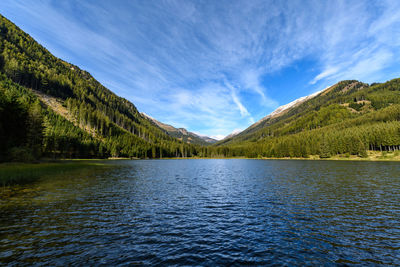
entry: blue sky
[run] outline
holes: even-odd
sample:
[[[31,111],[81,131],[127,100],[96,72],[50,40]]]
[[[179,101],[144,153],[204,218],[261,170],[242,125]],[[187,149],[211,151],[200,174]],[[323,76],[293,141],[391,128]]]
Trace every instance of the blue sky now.
[[[244,129],[271,112],[277,107],[302,96],[310,94],[344,79],[355,79],[370,83],[384,81],[400,76],[400,1],[272,1],[262,0],[195,1],[95,0],[79,1],[1,0],[0,13],[15,23],[55,55],[88,71],[98,80],[115,93],[133,102],[139,110],[163,122],[201,134],[220,138],[238,129]]]

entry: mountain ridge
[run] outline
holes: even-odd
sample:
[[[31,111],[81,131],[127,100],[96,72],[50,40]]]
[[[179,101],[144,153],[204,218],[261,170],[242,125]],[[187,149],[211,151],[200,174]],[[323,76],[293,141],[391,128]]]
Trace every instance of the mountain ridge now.
[[[272,112],[258,121],[252,125],[247,128],[249,128],[253,126],[255,126],[264,121],[268,119],[281,116],[283,113],[292,108],[322,93],[329,88],[329,87],[320,91],[313,93],[309,95],[298,98],[286,104],[280,106]]]
[[[222,150],[226,147],[230,148],[229,155],[243,154],[247,157],[307,157],[318,154],[320,158],[328,158],[335,155],[357,155],[361,157],[368,157],[367,150],[389,151],[396,151],[400,149],[400,79],[398,78],[382,83],[367,84],[354,80],[341,81],[329,87],[322,92],[298,105],[294,105],[279,116],[273,118],[269,118],[251,129],[247,129],[240,134],[228,140],[216,144]]]
[[[331,87],[328,87],[324,89],[316,92],[309,95],[298,98],[286,104],[280,106],[274,110],[269,114],[265,116],[256,122],[252,124],[245,129],[241,131],[233,132],[225,137],[220,141],[228,140],[232,138],[250,130],[256,127],[265,121],[269,119],[279,117],[292,108],[316,96],[321,93],[330,88]]]
[[[140,113],[145,117],[149,119],[159,127],[164,130],[171,136],[176,138],[184,142],[189,143],[201,145],[209,145],[217,142],[217,140],[207,136],[202,136],[189,131],[187,129],[183,128],[177,128],[171,125],[163,123],[150,116],[143,112]]]
[[[275,122],[280,120],[280,118],[285,116],[286,113],[290,113],[293,109],[294,110],[299,106],[308,101],[319,96],[325,95],[341,84],[349,82],[349,84],[341,89],[341,93],[352,92],[351,89],[358,88],[362,88],[368,85],[354,80],[348,81],[341,81],[324,89],[311,94],[306,96],[301,97],[279,107],[269,114],[264,117],[241,132],[232,138],[221,140],[224,141],[217,144],[223,144],[230,143],[234,139],[243,137],[248,136],[257,131]]]

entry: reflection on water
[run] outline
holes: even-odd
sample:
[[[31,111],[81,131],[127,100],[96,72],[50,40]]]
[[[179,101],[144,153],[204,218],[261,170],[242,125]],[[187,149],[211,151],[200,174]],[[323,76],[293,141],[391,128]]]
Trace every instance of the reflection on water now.
[[[387,162],[280,161],[250,160],[151,160],[145,161],[126,161],[114,163],[120,165],[112,169],[81,171],[43,179],[34,184],[11,188],[14,193],[0,201],[0,264],[96,265],[141,264],[182,264],[186,265],[245,264],[327,265],[336,264],[400,265],[400,163]]]

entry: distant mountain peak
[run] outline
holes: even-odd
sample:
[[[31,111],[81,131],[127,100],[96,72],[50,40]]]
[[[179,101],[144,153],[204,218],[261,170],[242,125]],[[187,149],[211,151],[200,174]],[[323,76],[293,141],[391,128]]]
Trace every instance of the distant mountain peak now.
[[[216,143],[218,141],[214,139],[207,136],[205,136],[193,133],[184,128],[175,128],[175,127],[168,124],[163,123],[157,120],[143,112],[141,112],[141,115],[151,121],[159,127],[167,132],[167,134],[171,136],[179,139],[187,143],[200,144],[204,145]]]
[[[178,128],[178,129],[183,135],[187,135],[190,133],[184,128]]]

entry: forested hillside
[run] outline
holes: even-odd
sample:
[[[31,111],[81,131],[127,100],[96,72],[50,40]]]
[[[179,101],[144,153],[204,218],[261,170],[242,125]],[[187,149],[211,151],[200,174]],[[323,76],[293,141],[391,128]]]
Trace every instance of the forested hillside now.
[[[222,154],[228,153],[229,156],[243,155],[249,157],[307,157],[311,155],[319,155],[324,158],[339,154],[358,155],[362,157],[366,157],[366,150],[393,151],[400,149],[400,79],[395,79],[384,83],[370,85],[356,81],[342,81],[301,104],[288,110],[279,116],[270,118],[250,127],[235,137],[217,143]]]
[[[134,105],[125,99],[119,97],[97,82],[89,73],[55,57],[33,39],[1,15],[0,20],[0,130],[1,144],[0,161],[22,158],[37,158],[42,156],[53,157],[109,157],[107,156],[150,158],[180,156],[184,157],[194,155],[196,150],[194,146],[182,142],[170,136],[165,132],[139,113]],[[56,98],[67,111],[68,116],[64,116],[59,112],[38,98],[40,94]]]

